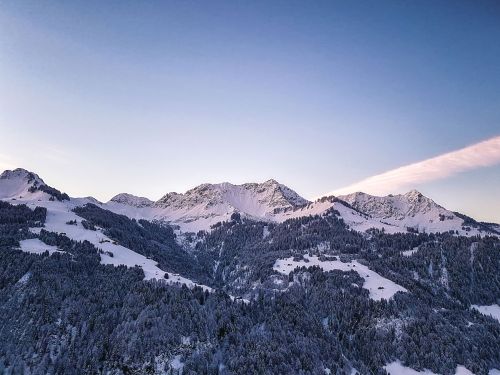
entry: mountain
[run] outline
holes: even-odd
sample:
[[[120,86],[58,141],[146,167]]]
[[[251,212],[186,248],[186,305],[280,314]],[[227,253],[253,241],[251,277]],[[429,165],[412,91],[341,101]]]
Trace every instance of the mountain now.
[[[236,212],[248,218],[259,221],[280,222],[290,219],[313,215],[321,215],[331,210],[335,210],[348,226],[357,231],[363,232],[372,228],[383,230],[388,233],[398,233],[411,231],[432,233],[452,231],[457,234],[468,236],[486,234],[500,234],[497,223],[480,223],[466,216],[446,209],[416,190],[402,194],[379,197],[360,192],[336,197],[324,197],[313,202],[308,201],[286,186],[274,180],[269,180],[262,183],[251,183],[235,185],[229,183],[211,184],[203,184],[190,190],[183,194],[175,193],[168,193],[155,202],[128,194],[119,194],[104,205],[111,211],[133,218],[164,221],[179,227],[182,231],[193,232],[200,230],[208,230],[216,223],[229,220],[232,214]]]
[[[184,194],[170,193],[164,196],[154,204],[156,218],[160,218],[193,229],[205,229],[218,222],[227,220],[236,212],[253,219],[260,220],[271,220],[275,214],[307,204],[309,202],[301,197],[294,191],[274,180],[269,180],[262,183],[250,183],[239,185],[234,185],[229,183],[213,184],[204,184],[188,191]]]
[[[329,196],[310,202],[276,181],[246,184],[203,184],[183,194],[170,193],[157,201],[122,193],[104,204],[92,198],[71,198],[51,187],[33,172],[19,170],[3,172],[0,179],[0,307],[0,373],[13,374],[99,373],[122,374],[265,374],[383,374],[386,368],[391,375],[424,371],[430,374],[495,374],[500,366],[500,300],[500,237],[483,235],[498,227],[445,209],[416,191],[394,196],[376,197],[361,193],[338,197]],[[451,227],[454,232],[429,234]],[[372,227],[384,230],[364,232]],[[167,224],[179,225],[180,231]]]
[[[150,207],[155,203],[147,198],[135,196],[131,194],[125,193],[120,193],[112,198],[109,202],[113,202],[115,203],[122,204],[139,208]]]
[[[184,231],[196,232],[200,230],[209,230],[211,226],[220,222],[229,220],[234,212],[254,220],[272,221],[277,214],[298,208],[310,203],[288,187],[272,179],[261,183],[249,183],[238,185],[225,182],[217,184],[203,184],[189,190],[184,194],[172,192],[165,195],[157,201],[153,202],[147,199],[123,193],[116,196],[103,206],[114,212],[122,214],[132,218],[143,218],[163,221],[179,227]]]
[[[9,199],[14,200],[18,199],[39,200],[45,199],[62,201],[65,200],[69,200],[69,196],[52,187],[48,186],[38,175],[21,168],[13,170],[5,170],[0,176],[0,199]]]
[[[14,170],[5,170],[0,176],[0,199],[16,199],[28,196],[33,196],[34,193],[29,190],[46,183],[37,175],[24,169],[19,168]],[[41,191],[38,195],[44,195]]]
[[[416,190],[412,190],[404,194],[392,195],[380,197],[359,192],[338,197],[357,210],[367,215],[370,219],[378,221],[382,224],[384,228],[390,232],[394,232],[393,228],[412,230],[419,232],[426,232],[430,233],[437,232],[458,231],[459,234],[466,235],[478,234],[481,228],[470,223],[465,222],[463,218],[439,205],[432,200]]]
[[[272,179],[261,183],[248,183],[237,185],[225,182],[216,184],[202,184],[184,193],[168,193],[156,201],[126,193],[118,194],[104,204],[91,197],[74,199],[68,204],[72,207],[92,203],[114,212],[131,218],[161,221],[179,228],[184,232],[196,232],[200,230],[210,230],[212,226],[220,222],[228,221],[235,212],[254,221],[281,222],[293,218],[323,214],[333,209],[351,229],[362,232],[372,228],[383,230],[387,233],[394,233],[411,231],[432,233],[452,231],[456,234],[468,236],[480,234],[499,234],[498,225],[491,223],[480,223],[465,215],[448,210],[422,194],[415,190],[402,194],[379,197],[360,192],[336,197],[324,197],[314,202],[310,202],[285,185]],[[71,201],[67,195],[49,186],[36,174],[23,169],[18,169],[11,171],[5,171],[0,177],[0,199],[18,199],[32,201],[44,200]]]

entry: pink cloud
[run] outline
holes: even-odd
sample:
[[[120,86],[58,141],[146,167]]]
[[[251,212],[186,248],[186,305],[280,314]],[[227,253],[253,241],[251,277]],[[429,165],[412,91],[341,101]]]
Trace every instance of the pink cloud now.
[[[381,195],[392,193],[402,188],[409,187],[413,187],[416,185],[452,176],[459,173],[483,167],[493,166],[500,163],[500,135],[492,138],[458,150],[447,153],[428,159],[391,170],[365,179],[345,187],[332,191],[327,195],[340,195],[360,191],[372,194]]]

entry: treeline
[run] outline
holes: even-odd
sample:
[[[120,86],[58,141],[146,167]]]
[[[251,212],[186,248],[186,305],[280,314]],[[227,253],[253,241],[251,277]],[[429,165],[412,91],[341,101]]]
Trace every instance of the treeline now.
[[[46,208],[38,207],[32,210],[24,204],[18,205],[12,205],[6,202],[0,201],[0,249],[4,247],[15,247],[19,246],[19,240],[26,238],[30,238],[35,236],[29,231],[29,227],[41,227],[45,221],[47,212]]]
[[[42,185],[34,185],[29,188],[29,192],[33,193],[37,191],[41,191],[46,193],[50,195],[50,200],[57,200],[59,201],[70,200],[70,197],[65,193],[63,193],[57,189],[54,188],[44,184],[40,184]]]
[[[84,206],[75,208],[74,212],[81,217],[85,218],[87,228],[92,229],[96,226],[104,229],[104,234],[123,246],[145,256],[155,260],[163,270],[178,273],[204,284],[210,284],[210,279],[209,274],[200,264],[197,258],[182,248],[176,241],[176,237],[171,227],[148,221],[131,219],[123,215],[116,214],[92,204],[88,204]]]

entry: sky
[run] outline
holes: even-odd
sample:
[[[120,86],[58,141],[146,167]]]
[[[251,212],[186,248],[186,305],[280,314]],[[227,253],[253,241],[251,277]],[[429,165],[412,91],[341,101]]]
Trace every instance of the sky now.
[[[105,201],[121,191],[156,199],[171,191],[181,192],[205,182],[258,182],[274,178],[310,199],[329,193],[360,189],[372,194],[400,193],[415,188],[449,209],[483,220],[500,222],[500,165],[499,160],[500,104],[500,4],[496,1],[251,1],[1,1],[0,5],[0,170],[21,167],[38,173],[47,183],[74,196],[92,196]]]

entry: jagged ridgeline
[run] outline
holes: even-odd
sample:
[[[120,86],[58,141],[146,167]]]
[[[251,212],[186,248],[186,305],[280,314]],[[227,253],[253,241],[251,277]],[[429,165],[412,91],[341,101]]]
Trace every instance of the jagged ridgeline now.
[[[32,187],[46,184],[31,172],[18,170],[2,174],[0,185],[0,373],[13,374],[105,373],[116,374],[381,374],[398,374],[411,369],[449,375],[462,371],[485,375],[500,369],[500,315],[495,315],[500,301],[500,245],[495,224],[480,223],[448,211],[417,192],[387,197],[357,195],[307,202],[273,180],[260,184],[230,185],[207,185],[179,197],[174,195],[156,202],[123,194],[108,204],[89,198],[57,199],[57,195]],[[418,222],[409,233],[403,226]],[[444,231],[424,230],[431,229],[443,225]],[[192,221],[187,221],[188,204]]]

